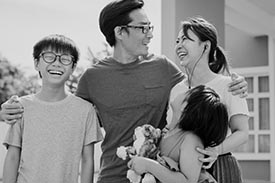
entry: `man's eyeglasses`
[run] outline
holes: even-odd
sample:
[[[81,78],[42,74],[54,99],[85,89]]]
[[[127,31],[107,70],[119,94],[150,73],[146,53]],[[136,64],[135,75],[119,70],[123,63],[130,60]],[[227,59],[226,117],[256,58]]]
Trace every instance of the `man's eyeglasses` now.
[[[146,34],[150,31],[151,32],[153,32],[154,26],[146,25],[138,25],[140,26],[134,25],[125,25],[120,27],[128,28],[141,29],[142,31],[142,33]]]
[[[53,52],[44,52],[40,54],[39,57],[42,57],[45,62],[48,63],[52,63],[56,61],[57,57],[59,57],[59,61],[64,65],[69,65],[73,62],[74,58],[72,55],[64,54],[58,55]]]

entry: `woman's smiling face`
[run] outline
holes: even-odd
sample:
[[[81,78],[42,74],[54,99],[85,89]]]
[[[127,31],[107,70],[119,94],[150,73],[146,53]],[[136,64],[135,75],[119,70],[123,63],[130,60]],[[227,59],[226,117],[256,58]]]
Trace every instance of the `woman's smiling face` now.
[[[188,35],[184,35],[184,34],[183,30],[179,31],[178,36],[176,42],[175,51],[177,55],[181,62],[181,66],[182,66],[186,67],[199,58],[201,54],[203,49],[203,45],[196,34],[195,34],[189,29],[187,32]]]

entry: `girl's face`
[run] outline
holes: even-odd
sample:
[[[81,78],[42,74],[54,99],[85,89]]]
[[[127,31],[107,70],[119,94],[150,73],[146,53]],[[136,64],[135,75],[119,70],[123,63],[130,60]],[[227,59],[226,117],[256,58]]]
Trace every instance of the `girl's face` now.
[[[203,53],[205,44],[202,44],[202,43],[196,35],[189,29],[187,32],[190,39],[184,35],[183,30],[180,31],[177,38],[176,43],[175,50],[177,55],[181,62],[180,61],[180,65],[184,67],[188,67],[192,68],[194,64],[200,57]]]

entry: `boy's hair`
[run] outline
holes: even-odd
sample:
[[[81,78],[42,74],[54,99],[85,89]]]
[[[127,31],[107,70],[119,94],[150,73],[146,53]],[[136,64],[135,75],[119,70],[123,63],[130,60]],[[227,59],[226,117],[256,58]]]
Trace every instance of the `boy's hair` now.
[[[186,131],[190,131],[194,132],[198,136],[199,136],[203,143],[204,147],[211,147],[216,146],[223,142],[226,137],[228,128],[228,115],[226,106],[221,102],[218,94],[212,89],[206,86],[200,85],[188,91],[186,96],[183,102],[187,102],[187,104],[182,112],[181,117],[179,122],[179,126],[182,130]]]
[[[39,60],[39,59],[41,52],[47,49],[50,49],[57,52],[61,52],[60,51],[68,53],[72,55],[74,59],[73,60],[73,67],[75,66],[79,59],[79,51],[74,41],[64,35],[54,34],[45,37],[35,44],[33,48],[33,58]]]
[[[143,0],[114,0],[103,8],[100,14],[99,19],[99,24],[101,32],[104,34],[106,40],[112,48],[116,43],[114,31],[115,27],[118,26],[126,25],[132,21],[132,20],[129,16],[129,14],[133,11],[137,9],[141,9],[142,8],[144,4]]]

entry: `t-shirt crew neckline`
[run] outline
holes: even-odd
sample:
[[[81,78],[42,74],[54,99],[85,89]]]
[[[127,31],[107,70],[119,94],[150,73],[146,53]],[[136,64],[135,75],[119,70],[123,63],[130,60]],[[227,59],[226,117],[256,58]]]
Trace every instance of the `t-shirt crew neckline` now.
[[[63,99],[59,101],[52,102],[44,101],[38,98],[37,96],[33,95],[32,96],[33,100],[45,105],[61,105],[70,101],[72,96],[71,92],[70,94],[69,92],[66,97]]]
[[[138,58],[134,61],[130,63],[121,63],[117,61],[117,60],[112,57],[108,57],[107,60],[108,58],[110,62],[117,66],[122,67],[127,67],[134,66],[141,62],[139,58]]]

